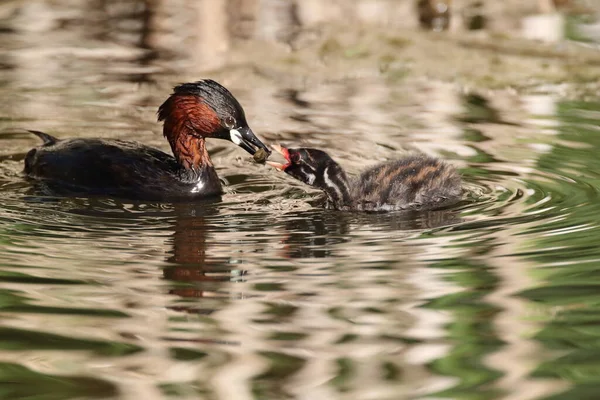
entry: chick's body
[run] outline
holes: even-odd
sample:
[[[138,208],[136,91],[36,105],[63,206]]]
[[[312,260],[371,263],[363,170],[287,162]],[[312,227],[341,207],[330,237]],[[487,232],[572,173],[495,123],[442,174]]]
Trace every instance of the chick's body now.
[[[414,209],[427,210],[441,207],[455,201],[462,196],[461,179],[454,167],[438,159],[420,155],[416,155],[401,159],[380,164],[368,169],[355,178],[350,180],[350,196],[352,200],[352,208],[368,211]]]
[[[274,148],[286,158],[287,164],[267,163],[309,185],[323,190],[327,196],[327,207],[340,210],[373,211],[418,210],[433,210],[457,202],[462,196],[461,178],[454,167],[438,159],[422,155],[415,155],[383,163],[370,168],[355,178],[348,178],[341,166],[334,161],[328,154],[320,150],[307,148],[289,149],[274,145]]]

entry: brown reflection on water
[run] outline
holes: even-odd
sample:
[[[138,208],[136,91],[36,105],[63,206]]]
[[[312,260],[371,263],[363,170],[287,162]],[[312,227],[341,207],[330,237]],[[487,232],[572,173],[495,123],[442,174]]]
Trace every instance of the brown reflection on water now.
[[[556,128],[529,117],[556,114],[554,95],[521,96],[510,90],[484,94],[507,121],[526,121],[519,125],[456,122],[462,110],[463,87],[453,82],[462,70],[445,56],[445,38],[401,30],[417,24],[412,2],[385,1],[259,0],[21,1],[1,4],[0,94],[9,101],[0,102],[0,184],[7,190],[0,212],[1,232],[7,231],[0,252],[4,272],[32,275],[3,283],[3,289],[20,294],[31,309],[37,305],[123,311],[128,316],[117,320],[102,316],[75,317],[56,313],[10,313],[3,323],[16,328],[141,345],[143,353],[109,359],[81,352],[2,351],[1,359],[57,374],[81,373],[116,382],[124,398],[164,398],[164,384],[184,399],[207,394],[226,399],[247,399],[259,393],[265,398],[397,398],[400,394],[423,396],[457,386],[466,394],[471,376],[490,375],[482,385],[510,393],[515,398],[531,398],[558,390],[554,380],[537,381],[528,374],[546,355],[528,333],[539,326],[527,320],[526,302],[511,295],[535,283],[529,275],[534,266],[518,258],[520,225],[507,229],[526,209],[531,192],[523,183],[536,167],[537,157],[551,147]],[[220,176],[230,183],[222,203],[188,206],[78,203],[83,200],[24,202],[25,187],[20,177],[21,155],[37,142],[18,128],[49,130],[61,137],[125,137],[167,150],[154,113],[175,82],[214,77],[230,88],[245,107],[251,126],[265,141],[324,148],[351,173],[413,150],[444,156],[466,172],[469,189],[485,198],[473,213],[468,202],[456,210],[401,215],[353,215],[325,212],[314,201],[317,195],[285,175],[255,164],[228,142],[208,143]],[[424,51],[441,66],[435,73],[411,60],[422,43]],[[462,268],[471,262],[498,281],[480,283],[477,268],[462,282]],[[460,331],[462,321],[471,319],[483,330]],[[39,277],[81,281],[77,284],[38,282]],[[470,70],[485,69],[475,59],[459,60]],[[431,368],[438,361],[454,365],[443,373]],[[481,296],[453,303],[452,293]],[[453,306],[423,307],[440,298]],[[473,343],[484,343],[470,354],[460,352]],[[516,72],[528,69],[504,59]],[[456,261],[451,270],[441,264],[448,259]]]
[[[166,260],[170,266],[164,268],[164,277],[171,281],[187,283],[184,287],[174,287],[169,293],[186,298],[219,297],[228,298],[227,294],[219,293],[219,288],[223,286],[218,283],[232,281],[234,270],[230,267],[232,258],[208,255],[211,245],[211,229],[206,222],[206,216],[214,216],[218,213],[214,207],[205,208],[198,206],[175,205],[176,221],[172,238],[172,246],[171,255]],[[170,308],[177,311],[197,312],[204,314],[210,314],[214,310],[193,308],[197,305],[189,307],[183,306],[174,306]],[[235,276],[239,279],[247,272],[243,270],[235,270]],[[202,307],[202,303],[197,306]]]

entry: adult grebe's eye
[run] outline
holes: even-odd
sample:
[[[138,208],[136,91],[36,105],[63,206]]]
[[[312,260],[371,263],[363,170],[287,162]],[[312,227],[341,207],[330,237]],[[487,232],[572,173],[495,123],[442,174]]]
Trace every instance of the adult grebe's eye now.
[[[228,116],[224,118],[223,123],[226,128],[231,129],[235,128],[235,124],[236,122],[234,118],[230,116]]]

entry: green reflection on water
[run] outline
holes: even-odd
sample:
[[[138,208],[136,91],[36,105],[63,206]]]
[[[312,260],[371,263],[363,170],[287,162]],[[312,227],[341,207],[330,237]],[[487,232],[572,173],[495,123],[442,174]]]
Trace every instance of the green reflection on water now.
[[[127,317],[127,314],[121,311],[84,308],[57,307],[38,305],[32,305],[27,303],[27,298],[14,291],[0,290],[0,311],[14,313],[35,313],[44,314],[67,315],[73,315],[92,316],[118,318]]]
[[[190,361],[199,360],[207,356],[207,352],[192,349],[184,348],[174,347],[170,349],[170,353],[173,358],[177,360],[184,361]]]
[[[136,353],[142,350],[142,348],[132,344],[85,339],[78,339],[60,335],[53,334],[14,328],[0,327],[0,349],[7,350],[87,350],[105,356],[121,356]]]
[[[534,211],[552,208],[547,214],[556,217],[522,232],[527,238],[526,247],[521,256],[544,267],[533,270],[532,274],[539,280],[539,286],[521,291],[520,296],[543,306],[537,317],[541,323],[541,328],[533,338],[553,352],[548,352],[549,360],[540,364],[532,373],[532,377],[561,379],[574,385],[566,391],[546,398],[551,400],[566,399],[596,399],[600,390],[600,248],[598,244],[600,240],[598,190],[600,186],[600,132],[598,128],[600,117],[600,103],[589,103],[572,101],[560,103],[558,110],[560,141],[578,143],[575,147],[567,144],[557,145],[539,159],[538,166],[540,173],[560,175],[560,179],[541,179],[531,182],[544,194],[551,197],[551,201],[536,204],[529,210]],[[533,197],[530,202],[540,201]]]
[[[271,351],[259,352],[269,363],[266,371],[253,378],[252,391],[256,398],[261,399],[293,399],[292,395],[288,393],[281,383],[301,369],[306,363],[305,359],[278,352]]]
[[[351,389],[352,379],[354,376],[355,367],[353,359],[348,358],[340,358],[336,360],[337,368],[337,372],[336,376],[332,379],[331,383],[339,388],[339,390],[343,392]]]
[[[117,388],[111,383],[95,378],[79,376],[61,376],[38,373],[20,365],[7,363],[0,363],[0,398],[7,399],[60,400],[74,398],[107,398],[116,396],[118,393]]]
[[[474,399],[489,399],[498,398],[502,392],[488,385],[502,376],[501,372],[494,370],[483,363],[483,357],[503,347],[503,342],[497,337],[492,322],[499,309],[484,301],[484,297],[496,290],[498,285],[498,279],[490,268],[484,264],[472,260],[458,259],[450,259],[432,264],[431,267],[448,271],[446,278],[463,288],[461,292],[445,295],[431,300],[423,307],[439,310],[445,310],[452,314],[452,322],[446,327],[448,338],[455,344],[447,355],[432,362],[431,369],[440,374],[457,377],[460,381],[451,388],[435,394],[447,398]],[[483,240],[476,252],[483,254],[489,251],[493,246],[487,240]]]

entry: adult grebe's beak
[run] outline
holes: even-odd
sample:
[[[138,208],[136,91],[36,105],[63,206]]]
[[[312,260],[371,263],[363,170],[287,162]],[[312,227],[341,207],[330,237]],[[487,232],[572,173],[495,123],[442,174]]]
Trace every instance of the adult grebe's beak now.
[[[266,165],[267,164],[275,168],[279,171],[283,171],[291,164],[288,149],[283,147],[279,145],[271,145],[271,148],[284,157],[286,161],[286,164],[283,164],[275,162],[270,161],[266,161]]]
[[[246,126],[241,128],[231,129],[229,132],[231,141],[252,155],[254,155],[259,148],[264,149],[270,156],[271,152],[270,149],[264,144],[259,140],[250,128]]]

